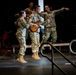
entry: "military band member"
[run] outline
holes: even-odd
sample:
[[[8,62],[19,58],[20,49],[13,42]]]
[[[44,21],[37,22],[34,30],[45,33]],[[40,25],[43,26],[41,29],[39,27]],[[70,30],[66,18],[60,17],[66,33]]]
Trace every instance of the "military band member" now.
[[[32,57],[36,60],[40,60],[40,58],[38,54],[39,48],[40,39],[39,36],[40,38],[39,33],[39,29],[35,32],[34,32],[30,30],[30,36],[32,43],[32,53],[33,53]],[[38,14],[40,11],[40,7],[41,6],[37,5],[34,7],[34,11],[31,15],[31,17],[29,21],[30,25],[30,26],[35,25],[36,27],[40,27],[38,26],[43,23],[43,18]],[[33,23],[36,22],[38,22],[36,21],[41,21],[37,24]]]
[[[32,13],[33,11],[34,4],[35,3],[31,2],[29,3],[29,7],[23,10],[26,12],[28,18]]]
[[[57,33],[56,29],[55,16],[56,14],[61,12],[65,10],[68,11],[70,9],[66,8],[62,8],[58,10],[51,11],[51,9],[49,5],[45,5],[45,11],[47,12],[42,12],[39,14],[43,17],[44,17],[45,24],[44,22],[45,26],[45,32],[42,37],[42,42],[47,42],[47,41],[49,38],[51,34],[52,39],[51,40],[52,43],[55,43],[57,39]]]
[[[29,21],[31,13],[32,14],[34,6],[34,3],[32,2],[30,2],[28,7],[25,9],[24,10],[26,13],[26,19],[28,23]],[[27,29],[26,34],[26,39],[28,39],[29,35],[29,29]]]
[[[27,23],[25,19],[24,19],[26,16],[26,12],[24,11],[20,11],[19,16],[20,16],[17,20],[16,24],[18,25],[16,35],[18,41],[20,46],[19,55],[17,59],[17,61],[21,62],[22,63],[27,63],[27,61],[25,61],[24,57],[26,49],[26,40],[25,36],[26,38],[26,33]]]

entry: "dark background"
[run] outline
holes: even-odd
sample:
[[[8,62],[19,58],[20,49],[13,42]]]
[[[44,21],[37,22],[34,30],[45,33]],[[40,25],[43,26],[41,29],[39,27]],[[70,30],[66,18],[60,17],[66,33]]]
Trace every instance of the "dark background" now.
[[[70,42],[71,40],[76,38],[76,1],[72,0],[44,0],[44,4],[49,4],[52,8],[53,10],[58,9],[60,9],[62,7],[67,7],[71,9],[69,11],[65,11],[57,15],[56,16],[57,31],[58,35],[58,40],[61,40],[66,42]],[[36,0],[2,0],[2,1],[0,0],[0,36],[1,38],[4,31],[8,31],[9,33],[10,38],[10,42],[11,44],[15,44],[17,41],[16,36],[15,38],[16,29],[16,25],[15,27],[14,23],[16,19],[16,18],[17,17],[13,16],[21,10],[26,9],[24,8],[28,7],[30,1],[33,1],[35,5],[39,2]]]

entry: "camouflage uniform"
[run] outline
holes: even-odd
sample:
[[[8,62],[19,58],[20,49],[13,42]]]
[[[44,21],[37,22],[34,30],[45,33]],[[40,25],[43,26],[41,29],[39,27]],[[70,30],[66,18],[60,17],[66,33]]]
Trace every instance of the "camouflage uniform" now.
[[[33,9],[27,8],[23,10],[27,13],[25,14],[32,14]]]
[[[48,38],[49,39],[51,33],[52,41],[51,39],[52,43],[55,43],[57,39],[57,33],[56,29],[55,16],[56,14],[64,10],[63,8],[61,9],[48,12],[42,12],[41,11],[40,16],[44,17],[45,24],[44,22],[45,28],[45,32],[42,37],[42,42],[47,42]]]
[[[30,37],[32,41],[32,52],[35,53],[33,52],[38,52],[39,48],[39,42],[40,44],[39,40],[40,41],[39,31],[40,33],[39,29],[35,32],[31,32],[30,30]],[[30,25],[33,25],[33,22],[37,22],[39,19],[40,21],[39,25],[43,23],[43,18],[39,16],[41,15],[36,14],[31,14],[31,17],[29,21]]]
[[[30,9],[29,7],[23,10],[26,12],[27,16],[26,19],[28,23],[30,18],[31,13],[32,15],[33,9]],[[29,29],[27,29],[26,32],[26,39],[28,39],[29,35]]]
[[[26,37],[25,39],[26,35],[27,23],[24,18],[22,18],[22,17],[18,19],[17,22],[18,27],[17,30],[16,35],[18,42],[19,40],[20,47],[19,54],[24,55],[25,55],[26,47]]]

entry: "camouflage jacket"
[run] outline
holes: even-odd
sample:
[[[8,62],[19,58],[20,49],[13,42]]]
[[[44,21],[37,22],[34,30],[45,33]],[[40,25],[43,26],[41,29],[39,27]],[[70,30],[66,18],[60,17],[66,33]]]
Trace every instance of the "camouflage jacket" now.
[[[29,8],[27,8],[23,10],[27,13],[25,14],[32,14],[32,12],[33,10]]]
[[[34,22],[40,21],[41,22],[37,25],[42,25],[44,23],[44,19],[38,14],[36,14],[32,13],[30,19],[29,20],[29,24],[30,26],[34,24]],[[38,31],[36,32],[39,32],[39,28]]]
[[[63,8],[61,8],[61,9],[48,12],[41,12],[40,15],[41,16],[44,18],[44,23],[45,27],[56,27],[55,19],[55,15],[58,13],[59,13],[65,9]]]
[[[16,35],[21,36],[27,36],[25,35],[26,33],[26,29],[28,24],[27,23],[25,19],[21,17],[22,18],[17,19],[17,23],[16,21],[17,24],[15,25],[19,25],[18,26],[17,30]]]

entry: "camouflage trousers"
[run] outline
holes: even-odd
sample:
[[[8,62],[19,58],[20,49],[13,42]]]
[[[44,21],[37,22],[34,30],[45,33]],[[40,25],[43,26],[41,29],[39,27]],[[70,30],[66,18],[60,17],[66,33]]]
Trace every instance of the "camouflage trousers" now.
[[[19,55],[23,55],[24,56],[25,55],[26,47],[26,41],[25,36],[20,36],[16,35],[17,39],[19,42],[20,47],[19,51]]]
[[[49,40],[50,34],[52,38],[50,41],[53,43],[55,43],[57,39],[57,34],[56,27],[50,27],[52,28],[47,28],[46,27],[45,32],[42,36],[42,42],[47,42],[48,38]]]
[[[35,32],[30,32],[30,36],[32,43],[32,51],[33,53],[39,51],[39,42],[40,40],[39,33]]]

